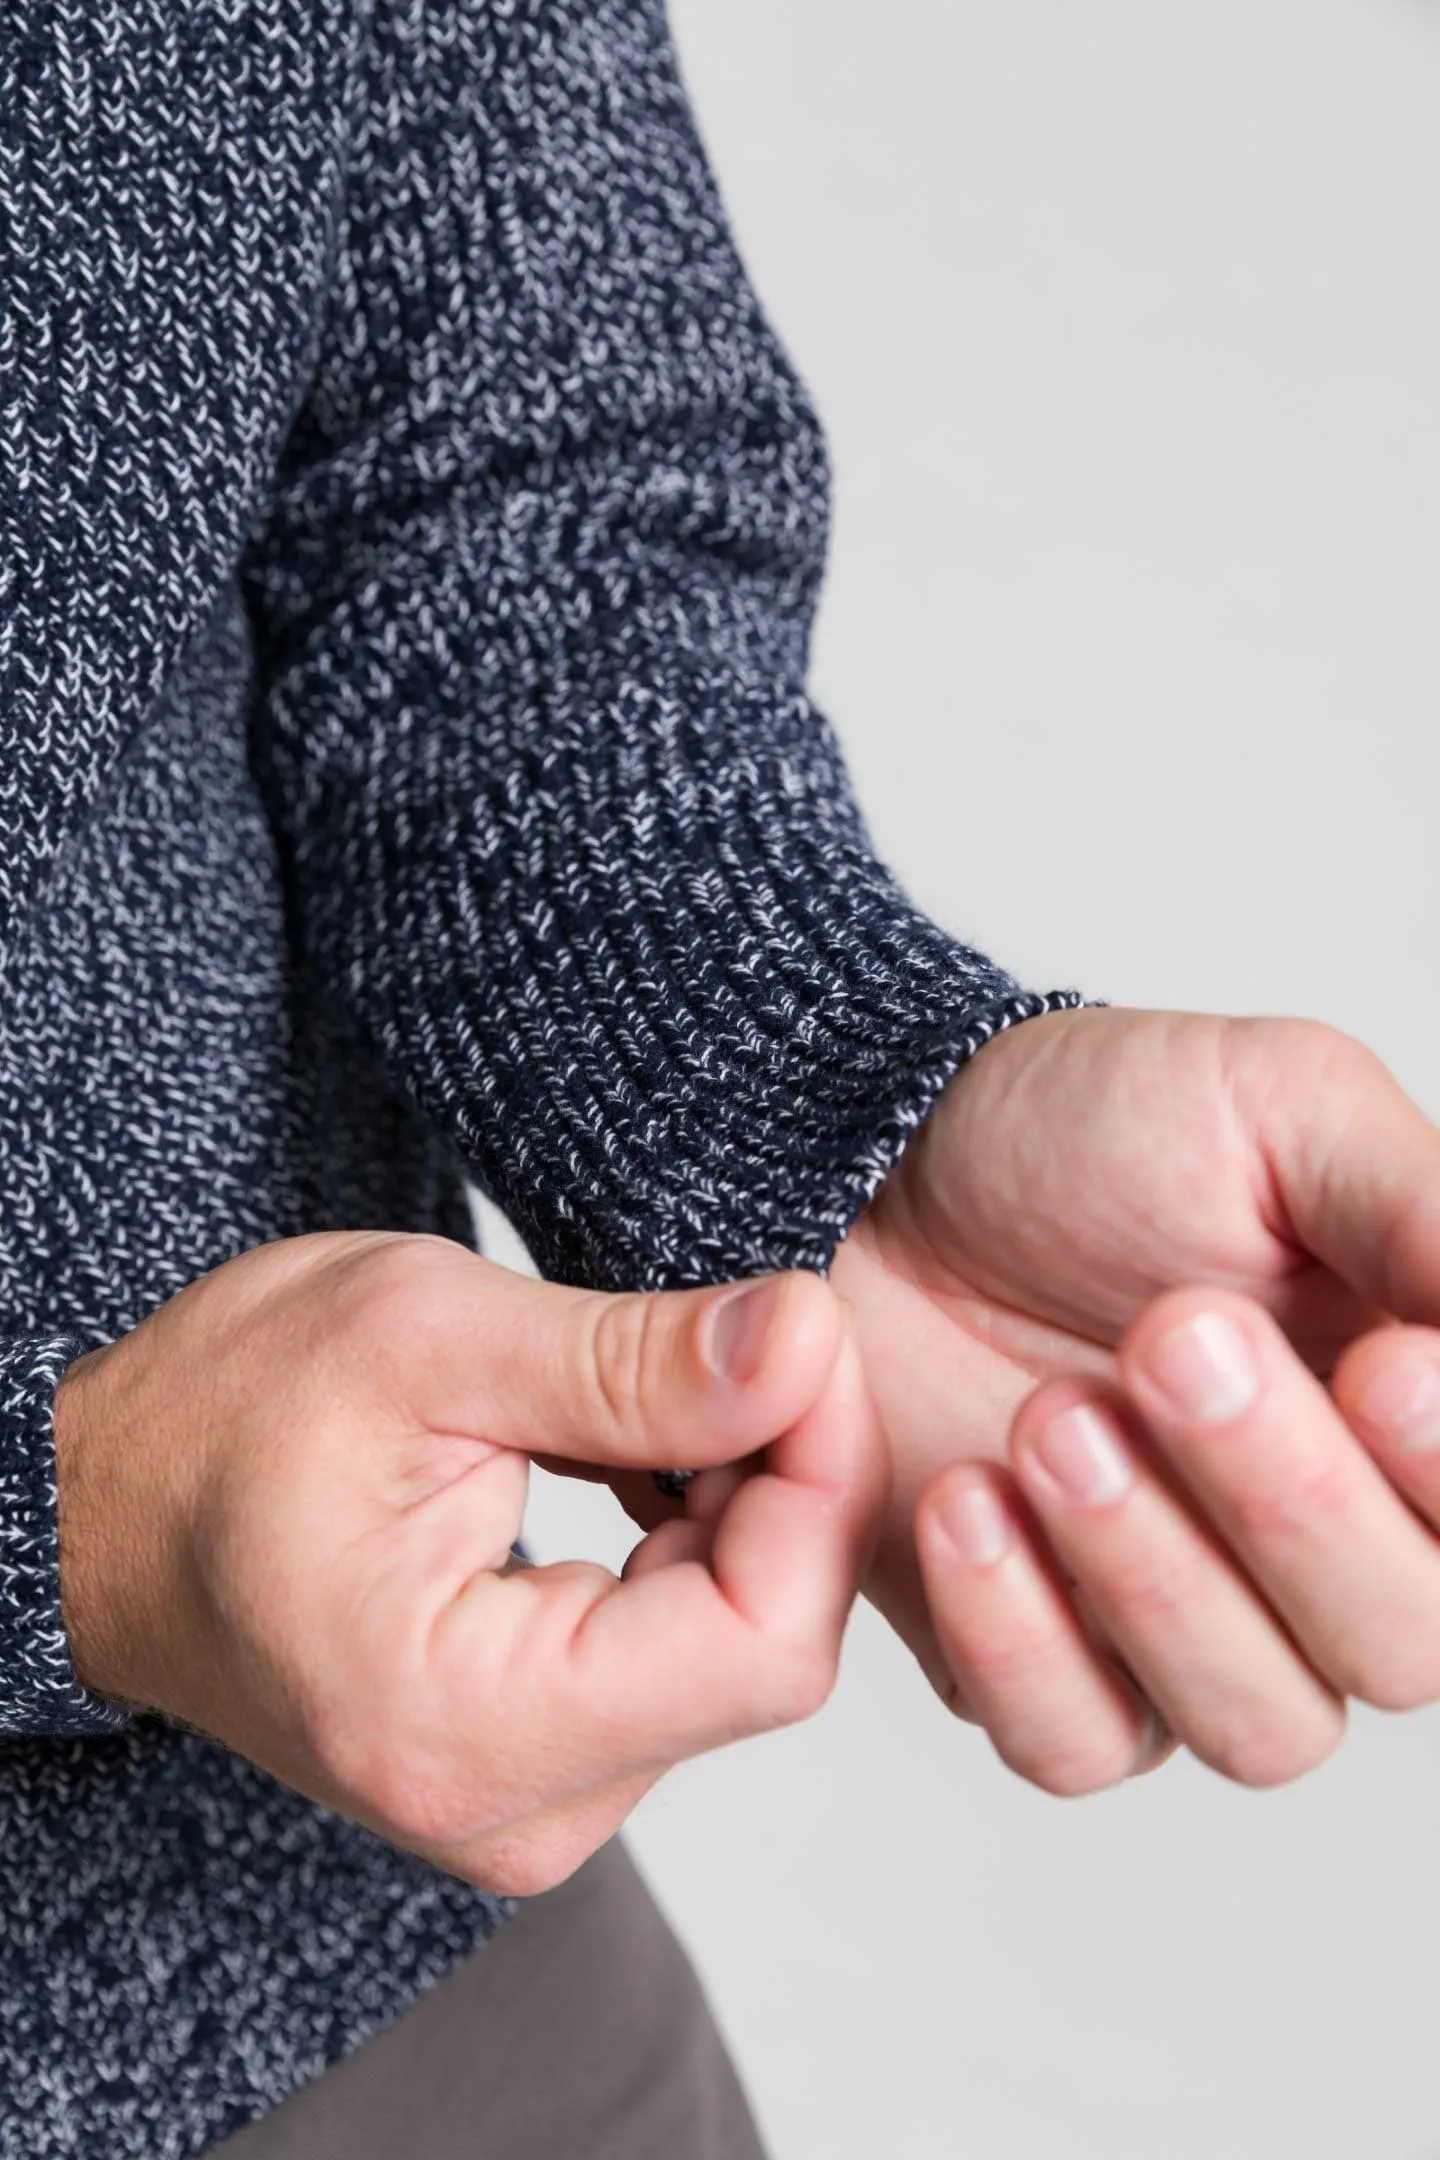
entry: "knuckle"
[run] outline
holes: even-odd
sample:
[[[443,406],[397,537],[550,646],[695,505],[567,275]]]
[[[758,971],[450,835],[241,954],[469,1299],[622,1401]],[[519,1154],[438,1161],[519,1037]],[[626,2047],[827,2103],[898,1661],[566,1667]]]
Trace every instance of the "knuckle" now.
[[[1224,1778],[1254,1790],[1273,1789],[1293,1782],[1319,1767],[1334,1751],[1344,1733],[1344,1711],[1337,1705],[1332,1713],[1318,1712],[1304,1719],[1284,1720],[1253,1710],[1233,1716],[1207,1744],[1192,1742],[1193,1750]]]
[[[1312,1539],[1316,1531],[1341,1519],[1353,1499],[1353,1465],[1338,1455],[1332,1459],[1286,1464],[1282,1475],[1240,1483],[1228,1498],[1238,1533],[1253,1548],[1287,1546]]]
[[[790,1651],[788,1655],[775,1657],[767,1678],[762,1712],[766,1725],[779,1728],[803,1722],[822,1710],[834,1689],[838,1671],[838,1659],[833,1650],[816,1645],[802,1645]]]
[[[358,1249],[346,1262],[336,1315],[337,1330],[345,1340],[367,1351],[393,1341],[409,1344],[425,1333],[433,1309],[432,1254],[422,1249],[427,1240],[398,1237]]]
[[[1345,1695],[1384,1712],[1408,1712],[1428,1706],[1440,1698],[1440,1644],[1413,1639],[1400,1640],[1396,1629],[1382,1627],[1364,1638],[1350,1637],[1324,1663],[1334,1685]]]
[[[1360,1038],[1322,1020],[1301,1016],[1253,1016],[1237,1016],[1233,1024],[1238,1038],[1252,1041],[1304,1066],[1308,1071],[1346,1071],[1385,1069],[1377,1053]]]
[[[1104,1581],[1104,1602],[1126,1635],[1134,1637],[1169,1636],[1178,1628],[1193,1626],[1193,1616],[1209,1602],[1214,1590],[1214,1560],[1208,1552],[1183,1547],[1162,1557],[1147,1547],[1113,1557]]]
[[[1134,1745],[1108,1740],[1098,1735],[1053,1741],[1047,1744],[996,1746],[1009,1769],[1054,1798],[1084,1798],[1126,1781],[1135,1765]]]
[[[1343,1685],[1346,1694],[1382,1712],[1401,1713],[1420,1709],[1434,1703],[1439,1692],[1433,1674],[1403,1669],[1361,1673],[1353,1684]]]
[[[1018,1626],[1006,1631],[997,1630],[989,1638],[978,1637],[965,1645],[963,1669],[986,1697],[1003,1698],[1028,1683],[1050,1662],[1055,1650],[1055,1639],[1049,1631],[1035,1626]]]
[[[630,1440],[647,1426],[646,1414],[657,1353],[657,1304],[655,1298],[636,1295],[599,1297],[588,1339],[588,1391],[602,1420],[615,1437]]]

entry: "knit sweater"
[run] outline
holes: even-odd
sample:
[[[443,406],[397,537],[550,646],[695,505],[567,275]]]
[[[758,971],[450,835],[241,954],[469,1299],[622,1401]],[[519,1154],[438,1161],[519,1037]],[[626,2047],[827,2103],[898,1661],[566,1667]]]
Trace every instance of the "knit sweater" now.
[[[70,1358],[121,1333],[192,1278],[259,1241],[332,1227],[384,1227],[472,1238],[467,1179],[494,1195],[552,1277],[603,1286],[685,1286],[794,1264],[820,1270],[950,1076],[994,1032],[1079,994],[1036,994],[916,912],[872,850],[831,733],[805,693],[806,648],[825,546],[826,455],[812,409],[743,276],[682,91],[658,0],[38,0],[0,22],[0,1900],[0,2155],[190,2160],[377,2031],[494,1931],[512,1908],[354,1828],[193,1731],[96,1700],[75,1679],[59,1606],[51,1393]]]

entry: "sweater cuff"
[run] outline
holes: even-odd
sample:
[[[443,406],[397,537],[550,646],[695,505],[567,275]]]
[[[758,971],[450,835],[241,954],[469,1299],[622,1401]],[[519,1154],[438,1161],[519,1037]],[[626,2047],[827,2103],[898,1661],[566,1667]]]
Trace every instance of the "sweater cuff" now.
[[[360,788],[330,769],[312,776],[296,868],[313,952],[390,1068],[515,1226],[545,1276],[604,1289],[679,1289],[794,1268],[821,1272],[953,1075],[984,1043],[1021,1020],[1088,1002],[1075,988],[1036,992],[923,915],[873,849],[832,734],[804,692],[729,660],[673,648],[633,666],[591,658],[581,693],[554,661],[538,714],[508,690],[490,729],[448,734],[420,773],[379,765],[377,785]],[[957,804],[956,849],[964,854],[964,806]]]
[[[89,1692],[76,1677],[61,1615],[57,1518],[57,1493],[52,1420],[55,1389],[69,1364],[91,1346],[69,1331],[10,1339],[0,1344],[0,1739],[28,1735],[78,1735],[114,1731],[130,1724],[131,1714]]]
[[[978,994],[974,976],[978,956],[967,948],[955,948],[957,963],[966,970],[963,984],[956,984],[954,1011],[917,1028],[915,1040],[894,1046],[895,1065],[875,1093],[872,1130],[835,1169],[827,1204],[818,1209],[809,1252],[797,1252],[795,1263],[827,1272],[836,1250],[863,1209],[876,1196],[908,1144],[963,1066],[989,1041],[1025,1021],[1053,1012],[1105,1004],[1072,987],[1041,992],[1022,988],[988,962],[977,963],[992,979],[991,995]]]
[[[811,1266],[826,1274],[836,1249],[858,1213],[876,1193],[949,1081],[982,1045],[1021,1022],[1048,1012],[1105,1004],[1071,988],[1039,993],[1016,989],[978,1006],[960,1007],[953,1028],[939,1040],[917,1042],[908,1061],[902,1055],[891,1075],[890,1093],[877,1095],[873,1126],[845,1163],[837,1163],[829,1185],[821,1185],[801,1242],[776,1256],[779,1264]],[[657,1489],[671,1497],[680,1497],[695,1473],[674,1468],[652,1473]],[[960,947],[958,957],[973,968],[976,956]]]

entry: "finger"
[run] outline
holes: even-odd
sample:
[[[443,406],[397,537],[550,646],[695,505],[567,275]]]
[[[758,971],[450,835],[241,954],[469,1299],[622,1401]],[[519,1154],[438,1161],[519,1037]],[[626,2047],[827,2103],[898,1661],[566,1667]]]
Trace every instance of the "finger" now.
[[[767,1450],[764,1467],[743,1480],[715,1526],[714,1563],[716,1579],[730,1606],[756,1631],[776,1643],[794,1642],[802,1656],[813,1653],[832,1670],[860,1579],[875,1553],[889,1482],[888,1454],[852,1330],[842,1326],[841,1346],[824,1397]]]
[[[633,1582],[650,1573],[686,1562],[697,1562],[708,1567],[713,1546],[714,1528],[710,1523],[689,1521],[681,1517],[674,1517],[655,1528],[632,1549],[621,1571],[622,1582]]]
[[[1245,1785],[1268,1786],[1298,1776],[1328,1756],[1343,1732],[1344,1709],[1299,1653],[1277,1620],[1143,1453],[1143,1439],[1124,1403],[1083,1381],[1044,1384],[1021,1408],[1012,1440],[1016,1474],[1062,1566],[1073,1575],[1103,1630],[1175,1735],[1213,1768]]]
[[[1083,1592],[1077,1585],[1066,1585],[1090,1641],[1106,1665],[1113,1666],[1136,1695],[1143,1707],[1144,1729],[1139,1755],[1130,1775],[1144,1775],[1168,1762],[1179,1749],[1180,1743],[1166,1725],[1158,1710],[1144,1695],[1135,1676],[1106,1634]]]
[[[718,1524],[673,1525],[652,1534],[669,1542],[685,1529],[713,1538],[709,1562],[687,1557],[661,1565],[638,1564],[624,1582],[586,1563],[532,1569],[506,1579],[478,1572],[436,1610],[434,1584],[410,1586],[429,1600],[427,1723],[452,1742],[446,1775],[457,1806],[510,1819],[734,1739],[809,1715],[833,1686],[844,1626],[875,1537],[886,1484],[886,1454],[857,1355],[847,1338],[821,1399],[768,1451],[765,1469],[743,1483]]]
[[[1157,1709],[1144,1695],[1135,1676],[1109,1639],[1081,1589],[1071,1585],[1071,1595],[1090,1640],[1102,1657],[1116,1668],[1124,1679],[1136,1692],[1144,1706],[1145,1728],[1139,1755],[1131,1776],[1144,1775],[1168,1762],[1179,1749],[1180,1743],[1170,1731]]]
[[[1168,1293],[1148,1307],[1123,1340],[1118,1353],[1119,1378],[1167,1462],[1294,1635],[1310,1662],[1341,1692],[1388,1709],[1412,1707],[1440,1696],[1440,1549],[1353,1434],[1326,1388],[1301,1362],[1274,1321],[1256,1303],[1234,1294],[1200,1289]]]
[[[621,1468],[701,1467],[732,1460],[770,1442],[804,1413],[819,1395],[837,1355],[844,1321],[837,1298],[818,1277],[803,1272],[775,1275],[711,1291],[610,1295],[535,1281],[460,1254],[484,1279],[452,1267],[414,1325],[414,1364],[423,1364],[424,1414],[430,1424],[470,1432],[547,1457]]]
[[[744,1480],[762,1465],[763,1457],[755,1457],[739,1463],[717,1467],[699,1473],[686,1487],[683,1502],[688,1518],[695,1521],[716,1522],[725,1511]]]
[[[1333,1392],[1340,1412],[1369,1449],[1388,1479],[1432,1527],[1440,1527],[1440,1330],[1394,1326],[1363,1337],[1347,1351],[1334,1375]]]
[[[986,1730],[1000,1757],[1018,1774],[1052,1794],[1073,1796],[1098,1791],[1134,1774],[1150,1741],[1150,1721],[1142,1697],[1100,1653],[1060,1580],[1036,1542],[1034,1530],[1004,1474],[969,1465],[948,1468],[925,1489],[916,1511],[917,1548],[934,1628],[959,1697],[945,1699]]]
[[[1440,1323],[1440,1130],[1406,1093],[1376,1054],[1351,1037],[1311,1022],[1258,1020],[1234,1023],[1232,1080],[1246,1127],[1254,1132],[1275,1185],[1275,1195],[1299,1243],[1379,1309],[1407,1321]],[[1288,1043],[1285,1060],[1293,1085],[1276,1086],[1276,1043]]]
[[[371,1581],[373,1595],[351,1625],[348,1638],[371,1697],[367,1730],[379,1747],[369,1763],[351,1750],[334,1803],[375,1831],[456,1876],[505,1896],[531,1896],[564,1880],[619,1828],[664,1772],[661,1764],[578,1788],[557,1804],[534,1806],[533,1766],[514,1759],[525,1736],[511,1733],[494,1751],[491,1806],[479,1806],[456,1785],[452,1736],[433,1715],[434,1690],[425,1666],[435,1620],[422,1595],[470,1549],[470,1560],[504,1536],[496,1522],[518,1523],[523,1504],[526,1458],[498,1453],[445,1491],[445,1506],[423,1505],[407,1516],[400,1560]],[[572,1563],[551,1572],[572,1595],[578,1588],[603,1597],[615,1584],[605,1570]],[[507,1557],[505,1568],[489,1580],[527,1579],[536,1571]],[[677,1523],[658,1534],[662,1543],[671,1529],[705,1537],[705,1528]]]

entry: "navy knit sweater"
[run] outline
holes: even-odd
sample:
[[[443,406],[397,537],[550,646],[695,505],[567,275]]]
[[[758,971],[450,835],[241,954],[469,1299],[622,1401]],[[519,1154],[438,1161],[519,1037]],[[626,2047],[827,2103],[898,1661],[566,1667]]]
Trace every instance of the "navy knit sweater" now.
[[[261,2113],[383,2025],[496,1928],[508,1908],[323,1811],[199,1735],[98,1702],[76,1684],[60,1619],[50,1395],[69,1358],[124,1331],[192,1277],[259,1241],[328,1227],[384,1226],[470,1236],[466,1174],[495,1195],[552,1276],[601,1285],[681,1286],[791,1264],[821,1267],[951,1073],[994,1031],[1079,994],[1036,995],[917,915],[875,856],[803,677],[825,535],[825,451],[812,413],[737,264],[654,0],[43,0],[0,16],[0,1901],[0,2155],[186,2160]]]

